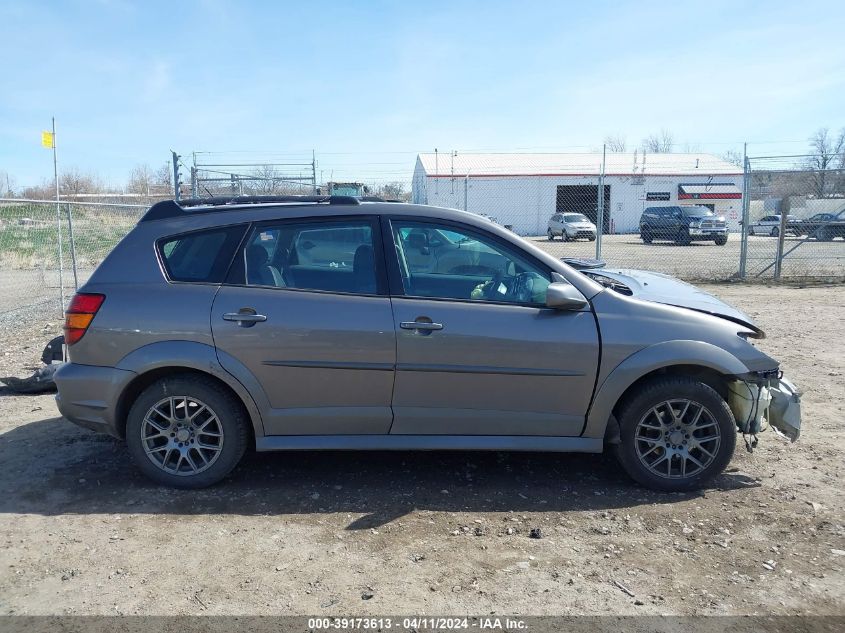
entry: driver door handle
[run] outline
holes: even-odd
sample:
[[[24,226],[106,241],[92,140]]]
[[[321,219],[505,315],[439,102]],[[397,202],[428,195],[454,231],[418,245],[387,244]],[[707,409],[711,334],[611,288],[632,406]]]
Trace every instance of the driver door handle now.
[[[400,328],[408,330],[431,331],[442,330],[444,326],[441,324],[428,321],[406,321],[404,322],[400,322]]]

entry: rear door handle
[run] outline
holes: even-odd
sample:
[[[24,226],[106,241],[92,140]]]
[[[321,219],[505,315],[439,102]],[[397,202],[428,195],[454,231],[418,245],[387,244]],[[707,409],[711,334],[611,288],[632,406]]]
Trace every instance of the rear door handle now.
[[[259,322],[264,322],[268,318],[264,315],[258,314],[253,310],[249,311],[246,311],[234,313],[224,313],[222,316],[223,320],[237,322],[237,324],[243,327],[249,327]]]
[[[433,331],[442,330],[444,326],[439,323],[424,321],[414,321],[410,322],[400,322],[400,328],[408,330]]]

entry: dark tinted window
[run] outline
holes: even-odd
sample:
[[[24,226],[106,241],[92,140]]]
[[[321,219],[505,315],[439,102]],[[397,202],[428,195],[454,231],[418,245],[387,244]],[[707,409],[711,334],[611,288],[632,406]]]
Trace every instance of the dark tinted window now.
[[[715,214],[712,211],[705,207],[695,206],[688,207],[683,207],[683,211],[687,217],[701,217],[713,215]]]
[[[234,252],[244,233],[245,226],[235,226],[195,232],[164,238],[157,243],[161,259],[169,279],[175,281],[215,283],[221,283],[229,266]]]
[[[361,294],[377,294],[377,279],[373,224],[367,219],[350,219],[351,220],[286,222],[266,225],[255,229],[248,240],[243,255],[246,284],[252,285]]]

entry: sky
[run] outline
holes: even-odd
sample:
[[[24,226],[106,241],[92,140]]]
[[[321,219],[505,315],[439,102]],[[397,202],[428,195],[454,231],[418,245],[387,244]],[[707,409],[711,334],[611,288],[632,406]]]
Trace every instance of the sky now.
[[[376,181],[407,179],[417,153],[425,151],[590,151],[600,149],[606,134],[620,134],[633,150],[649,133],[670,129],[678,146],[717,154],[750,143],[749,155],[802,154],[809,136],[821,127],[845,128],[845,2],[752,2],[712,0],[705,2],[424,1],[274,1],[175,0],[0,1],[0,172],[8,172],[19,188],[52,179],[52,153],[40,146],[40,133],[56,118],[59,168],[93,172],[106,182],[119,186],[136,164],[162,165],[175,149],[189,165],[192,152],[232,152],[226,158],[297,160],[315,153],[324,178]]]

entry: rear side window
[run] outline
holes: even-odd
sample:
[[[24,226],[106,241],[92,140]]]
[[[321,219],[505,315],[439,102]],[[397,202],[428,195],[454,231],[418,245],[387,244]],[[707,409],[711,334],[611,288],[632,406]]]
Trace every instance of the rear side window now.
[[[243,236],[246,226],[223,227],[162,238],[158,243],[159,254],[168,278],[173,281],[205,283],[222,283],[234,253]]]
[[[277,224],[269,223],[253,229],[237,265],[242,268],[246,285],[355,294],[379,294],[376,249],[377,243],[375,225],[371,219],[346,218],[337,220],[283,221]]]

